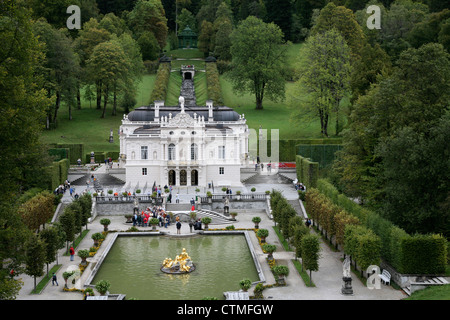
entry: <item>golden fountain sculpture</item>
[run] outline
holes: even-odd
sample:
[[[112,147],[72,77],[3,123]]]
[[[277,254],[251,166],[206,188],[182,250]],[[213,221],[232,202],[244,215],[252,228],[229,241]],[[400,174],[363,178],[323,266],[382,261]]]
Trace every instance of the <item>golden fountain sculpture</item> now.
[[[168,258],[165,259],[162,264],[161,271],[171,274],[178,274],[189,273],[195,270],[195,267],[191,259],[187,253],[185,248],[184,247],[181,254],[176,256],[175,260]]]

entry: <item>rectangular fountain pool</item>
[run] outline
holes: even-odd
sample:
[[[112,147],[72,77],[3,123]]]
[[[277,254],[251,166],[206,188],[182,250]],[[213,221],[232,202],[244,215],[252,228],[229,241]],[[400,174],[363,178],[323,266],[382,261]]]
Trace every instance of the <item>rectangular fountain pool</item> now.
[[[125,294],[127,298],[135,298],[139,300],[198,300],[208,297],[223,299],[223,292],[240,290],[239,281],[245,278],[249,279],[253,282],[260,280],[256,266],[245,237],[242,233],[231,235],[203,235],[183,238],[163,236],[122,236],[117,238],[100,266],[91,283],[95,285],[99,280],[108,280],[111,284],[110,293]],[[197,268],[190,274],[172,275],[163,273],[160,269],[165,258],[173,259],[182,252],[184,247]]]

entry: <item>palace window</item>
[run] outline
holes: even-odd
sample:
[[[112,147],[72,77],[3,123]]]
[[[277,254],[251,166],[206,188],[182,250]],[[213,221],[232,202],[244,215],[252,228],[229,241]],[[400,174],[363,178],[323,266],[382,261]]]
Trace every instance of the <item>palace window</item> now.
[[[221,159],[225,159],[225,146],[219,146],[218,149],[218,158]]]
[[[146,146],[141,146],[141,159],[144,160],[148,159],[148,147]]]
[[[222,175],[224,174],[224,167],[219,167],[219,174]]]
[[[197,144],[193,143],[195,144],[191,144],[191,160],[197,160],[198,158],[198,148]]]
[[[170,144],[168,147],[168,160],[175,160],[175,146],[174,144]]]
[[[142,168],[142,175],[145,176],[147,175],[147,168]]]

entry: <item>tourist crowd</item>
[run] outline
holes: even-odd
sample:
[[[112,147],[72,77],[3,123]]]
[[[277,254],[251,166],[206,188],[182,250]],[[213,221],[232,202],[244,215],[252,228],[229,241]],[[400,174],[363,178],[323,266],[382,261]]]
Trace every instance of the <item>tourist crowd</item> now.
[[[171,223],[171,216],[167,213],[165,211],[162,207],[158,206],[153,206],[152,208],[148,207],[140,213],[135,211],[132,218],[133,226],[147,227],[151,218],[157,218],[159,221],[159,226],[167,228]]]

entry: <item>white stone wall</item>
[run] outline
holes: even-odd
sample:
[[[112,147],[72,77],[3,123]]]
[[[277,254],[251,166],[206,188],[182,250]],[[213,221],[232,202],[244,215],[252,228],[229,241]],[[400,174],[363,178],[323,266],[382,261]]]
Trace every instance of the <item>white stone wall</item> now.
[[[213,180],[216,186],[220,184],[234,186],[240,186],[240,169],[243,164],[245,154],[248,150],[248,127],[243,120],[223,124],[223,128],[228,128],[225,135],[223,130],[206,129],[205,124],[189,117],[193,121],[191,125],[182,125],[178,127],[171,125],[171,119],[161,122],[161,135],[133,134],[137,128],[141,127],[145,124],[132,122],[126,119],[122,120],[120,143],[121,153],[125,158],[120,164],[126,169],[126,184],[132,187],[138,185],[142,189],[145,184],[150,188],[154,184],[163,186],[169,183],[168,178],[168,170],[174,169],[178,172],[176,182],[178,186],[180,182],[179,172],[184,169],[188,171],[187,178],[187,185],[191,186],[190,171],[194,169],[199,171],[198,186],[205,186]],[[169,161],[169,146],[172,142],[175,146],[175,160]],[[197,159],[191,160],[191,143],[197,144]],[[148,146],[147,159],[141,159],[141,146]],[[220,155],[219,146],[225,146],[225,156]],[[142,176],[142,168],[147,168],[147,176]],[[224,167],[224,174],[220,174],[219,167]],[[192,134],[193,130],[197,134]]]

